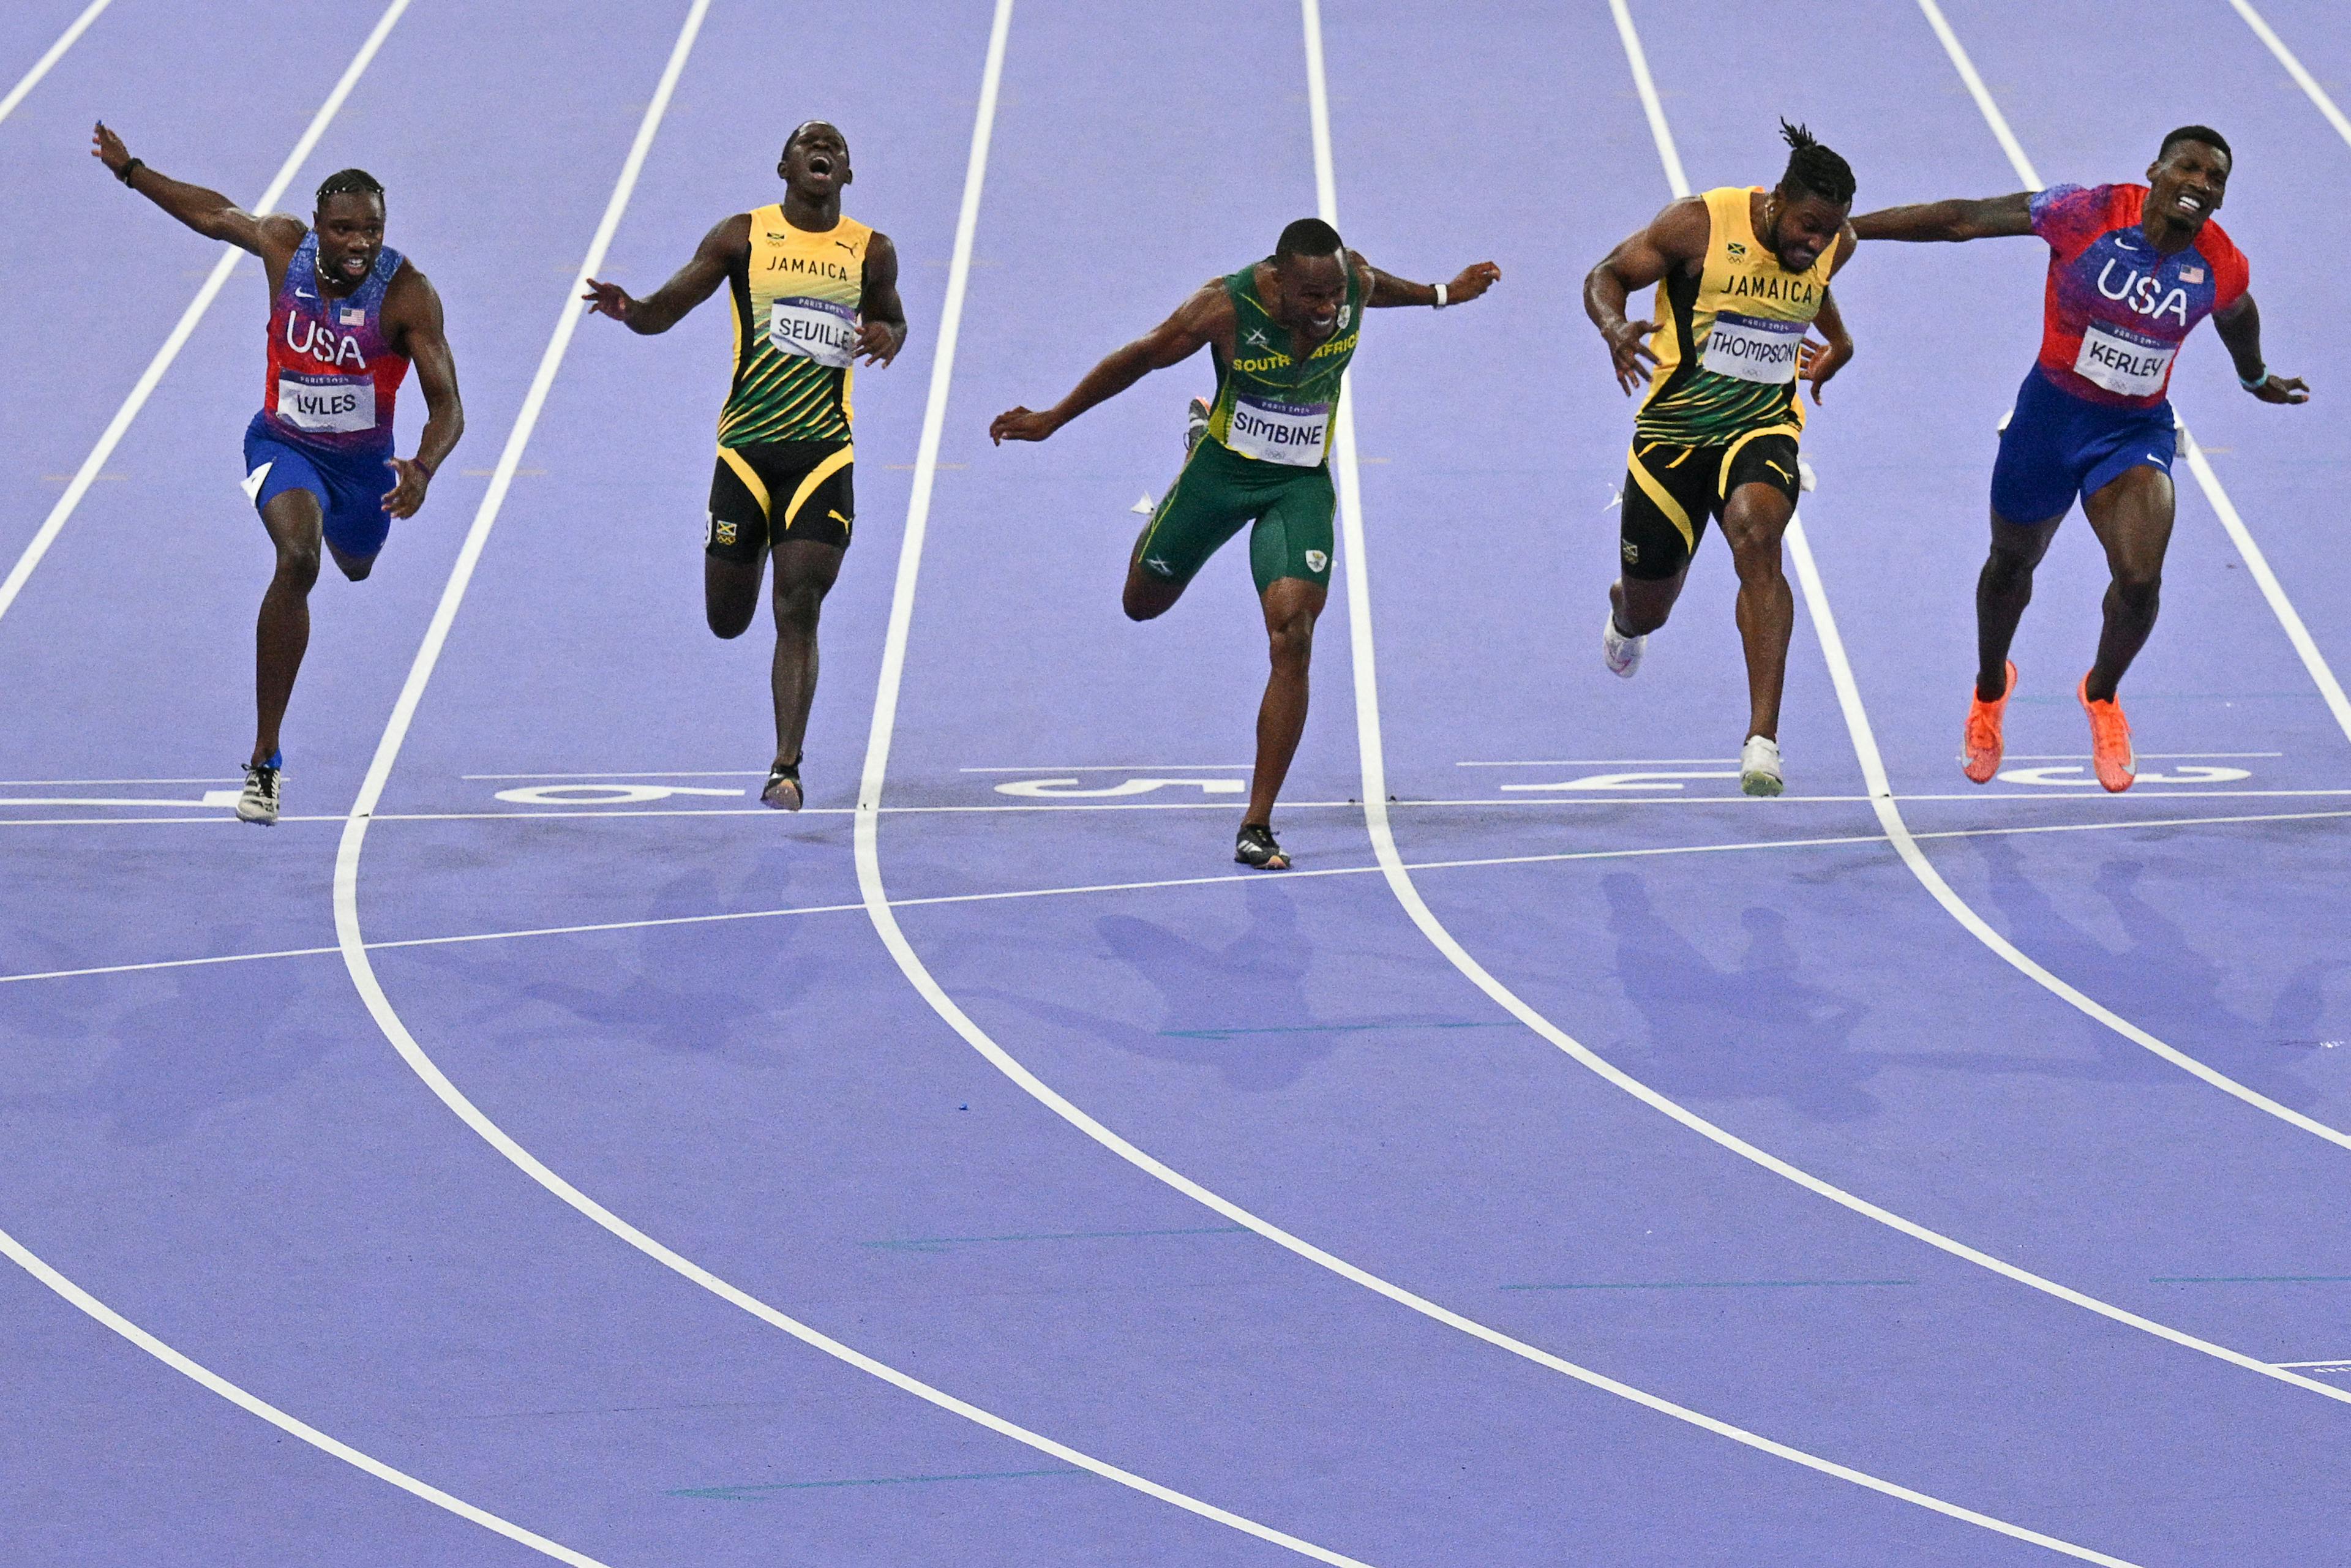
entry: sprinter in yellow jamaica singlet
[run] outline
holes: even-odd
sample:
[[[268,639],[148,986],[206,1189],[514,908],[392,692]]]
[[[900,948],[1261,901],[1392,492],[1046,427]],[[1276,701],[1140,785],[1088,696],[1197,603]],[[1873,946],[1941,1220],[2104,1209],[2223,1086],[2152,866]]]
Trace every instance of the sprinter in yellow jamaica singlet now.
[[[1327,458],[1345,370],[1356,345],[1364,308],[1410,305],[1443,307],[1479,298],[1500,275],[1490,261],[1466,267],[1447,285],[1414,284],[1384,274],[1345,247],[1331,225],[1310,217],[1288,225],[1270,256],[1205,284],[1158,328],[1101,361],[1058,405],[1040,413],[1015,407],[989,426],[993,441],[1042,441],[1080,413],[1126,389],[1150,371],[1173,366],[1208,347],[1217,377],[1214,400],[1193,400],[1186,462],[1132,550],[1122,601],[1130,619],[1148,621],[1171,609],[1208,558],[1247,524],[1272,666],[1256,725],[1257,747],[1249,808],[1236,840],[1236,861],[1259,869],[1284,870],[1291,863],[1271,834],[1271,810],[1303,729],[1313,624],[1324,603],[1332,565],[1334,496]]]
[[[705,538],[705,607],[709,626],[722,639],[741,635],[756,616],[765,561],[775,559],[773,602],[778,638],[770,681],[778,744],[761,800],[775,809],[799,810],[804,798],[799,774],[802,743],[817,675],[817,631],[820,603],[835,580],[854,523],[851,387],[856,361],[886,366],[903,347],[908,331],[897,289],[898,259],[889,237],[841,214],[840,193],[852,179],[845,137],[830,122],[810,120],[790,133],[777,170],[787,184],[784,201],[720,221],[683,269],[653,294],[638,301],[615,284],[590,281],[588,302],[641,334],[663,333],[725,284],[734,308],[735,347],[732,382],[720,418]]]
[[[1676,201],[1608,255],[1585,279],[1585,310],[1609,346],[1618,383],[1628,392],[1646,381],[1621,499],[1621,576],[1611,587],[1603,652],[1608,668],[1622,677],[1635,674],[1649,634],[1667,622],[1709,516],[1720,519],[1740,582],[1736,612],[1747,664],[1751,712],[1740,761],[1741,789],[1750,795],[1779,795],[1783,785],[1777,732],[1794,603],[1782,567],[1782,539],[1799,494],[1800,377],[1811,381],[1814,400],[1853,351],[1829,291],[1829,280],[1851,256],[1855,239],[1847,220],[1855,183],[1846,162],[1803,130],[1781,122],[1792,154],[1776,188],[1725,187]],[[1625,314],[1629,293],[1656,285],[1655,321],[1629,321]],[[1807,340],[1816,323],[1826,345]]]

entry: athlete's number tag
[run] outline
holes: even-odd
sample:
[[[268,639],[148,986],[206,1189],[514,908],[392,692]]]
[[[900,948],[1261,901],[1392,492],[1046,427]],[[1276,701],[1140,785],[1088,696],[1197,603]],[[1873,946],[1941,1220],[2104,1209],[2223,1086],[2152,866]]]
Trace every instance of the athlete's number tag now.
[[[2087,327],[2074,369],[2084,379],[2109,392],[2125,396],[2142,397],[2160,394],[2167,383],[2168,370],[2177,351],[2177,346],[2105,323],[2092,322]]]
[[[371,377],[343,378],[305,377],[281,372],[278,381],[277,418],[301,431],[319,433],[353,433],[376,429],[375,384]]]
[[[1700,362],[1706,371],[1761,384],[1792,382],[1798,373],[1799,353],[1809,323],[1749,317],[1730,312],[1717,313]]]
[[[1322,463],[1331,411],[1329,403],[1296,404],[1236,397],[1225,441],[1229,449],[1244,457],[1311,468]]]
[[[772,345],[783,353],[810,360],[831,368],[845,368],[852,363],[855,335],[856,314],[852,307],[832,301],[803,297],[778,298],[772,304],[768,335]]]

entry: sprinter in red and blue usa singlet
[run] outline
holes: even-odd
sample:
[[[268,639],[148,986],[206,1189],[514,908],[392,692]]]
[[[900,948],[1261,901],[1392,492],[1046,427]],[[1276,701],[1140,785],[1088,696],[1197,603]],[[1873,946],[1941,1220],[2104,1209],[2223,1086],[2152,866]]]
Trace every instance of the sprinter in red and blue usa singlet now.
[[[2196,324],[2210,316],[2246,392],[2270,403],[2302,403],[2308,394],[2302,382],[2268,373],[2246,260],[2215,222],[2234,162],[2227,141],[2206,126],[2185,126],[2165,136],[2145,184],[2059,185],[2042,192],[1892,208],[1852,220],[1860,239],[1954,240],[2032,234],[2051,247],[2041,351],[2003,424],[1991,484],[1992,547],[1976,589],[1980,667],[1963,739],[1966,776],[1979,784],[1996,777],[2004,750],[2003,713],[2016,676],[2007,653],[2032,589],[2033,570],[2077,496],[2106,554],[2113,577],[2095,661],[2076,690],[2091,727],[2093,768],[2106,790],[2127,789],[2135,776],[2135,755],[2116,688],[2156,622],[2163,563],[2174,517],[2175,416],[2167,396],[2178,351]]]
[[[344,169],[319,185],[311,223],[282,213],[256,216],[240,210],[219,193],[164,176],[129,153],[118,136],[100,123],[94,133],[92,153],[121,182],[193,230],[262,256],[270,293],[264,403],[245,432],[246,488],[276,549],[276,570],[261,606],[257,630],[256,735],[236,813],[243,820],[268,826],[278,818],[282,760],[279,729],[309,635],[308,597],[324,550],[353,581],[367,577],[394,520],[413,515],[463,430],[463,413],[438,296],[420,270],[385,245],[383,188],[362,170]],[[413,364],[428,413],[413,459],[394,455],[396,393]]]

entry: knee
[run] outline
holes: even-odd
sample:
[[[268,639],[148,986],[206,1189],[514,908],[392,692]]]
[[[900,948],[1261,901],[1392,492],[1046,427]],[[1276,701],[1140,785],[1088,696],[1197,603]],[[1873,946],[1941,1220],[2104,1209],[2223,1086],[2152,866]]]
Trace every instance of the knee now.
[[[1303,668],[1310,660],[1313,637],[1313,623],[1311,618],[1301,615],[1285,620],[1269,631],[1270,656],[1274,666],[1280,669]]]
[[[1771,586],[1783,580],[1782,557],[1778,538],[1760,538],[1750,535],[1732,539],[1731,545],[1735,569],[1743,586]]]
[[[349,580],[359,581],[366,580],[371,573],[374,557],[357,559],[338,558],[337,566]]]
[[[306,593],[315,585],[320,567],[320,551],[316,543],[287,543],[278,545],[277,553],[276,574],[278,580]]]
[[[773,596],[773,610],[778,629],[813,635],[820,621],[823,590],[809,585],[778,586]]]
[[[2118,600],[2126,606],[2135,609],[2152,611],[2160,600],[2161,570],[2135,567],[2125,567],[2116,570],[2113,579],[2113,589]]]
[[[2004,591],[2031,583],[2039,558],[2039,552],[1994,547],[1988,555],[1984,570],[1985,580],[1995,590]]]
[[[1146,580],[1132,577],[1124,587],[1122,596],[1122,609],[1129,620],[1139,622],[1152,620],[1165,613],[1175,602],[1174,598]]]
[[[737,607],[730,604],[711,603],[706,605],[706,620],[711,632],[721,640],[731,640],[743,634],[751,622],[753,606]]]

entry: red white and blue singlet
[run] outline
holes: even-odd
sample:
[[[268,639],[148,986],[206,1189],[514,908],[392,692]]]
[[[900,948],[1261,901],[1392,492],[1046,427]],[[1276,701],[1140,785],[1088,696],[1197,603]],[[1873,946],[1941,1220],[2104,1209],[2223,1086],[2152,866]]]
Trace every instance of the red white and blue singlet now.
[[[2168,256],[2158,254],[2141,228],[2148,188],[2137,183],[2086,187],[2060,184],[2034,194],[2030,208],[2032,232],[2052,247],[2045,295],[2045,325],[2038,368],[2053,385],[2085,401],[2116,408],[2147,409],[2164,403],[2176,352],[2197,323],[2245,294],[2249,282],[2248,262],[2216,223],[2207,222],[2189,248]]]
[[[267,368],[262,419],[276,438],[300,445],[348,452],[388,448],[392,444],[394,403],[411,361],[392,351],[384,336],[381,319],[387,286],[402,264],[401,253],[384,248],[356,291],[340,298],[322,289],[318,270],[318,235],[310,232],[300,243],[273,302],[267,336]]]

